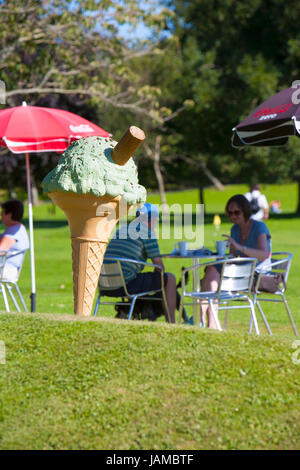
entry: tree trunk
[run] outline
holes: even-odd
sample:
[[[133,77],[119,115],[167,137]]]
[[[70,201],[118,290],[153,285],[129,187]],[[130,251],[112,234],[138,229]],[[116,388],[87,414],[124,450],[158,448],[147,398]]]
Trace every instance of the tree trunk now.
[[[201,167],[203,170],[208,179],[212,182],[215,187],[220,191],[224,189],[224,187],[220,180],[214,175],[212,173],[206,166],[204,163],[201,163]]]
[[[17,194],[13,185],[12,184],[10,179],[9,178],[8,187],[8,199],[17,199]]]
[[[35,179],[33,175],[31,173],[31,178],[30,176],[31,182],[31,196],[32,204],[33,206],[37,206],[39,203],[38,188],[37,190]]]
[[[298,189],[298,194],[297,205],[296,212],[299,216],[300,214],[300,180],[297,181]]]
[[[161,201],[162,205],[166,205],[167,203],[165,188],[163,177],[160,167],[160,148],[162,136],[160,135],[156,137],[155,149],[154,154],[154,169],[158,184],[160,196]]]
[[[38,191],[36,186],[32,186],[32,202],[33,206],[37,206],[39,204],[39,200]]]
[[[156,139],[154,151],[150,148],[148,144],[145,143],[145,147],[148,157],[152,159],[153,160],[153,164],[155,175],[157,180],[160,197],[162,206],[166,205],[167,203],[165,188],[164,181],[160,166],[160,149],[162,136],[160,135],[156,137]]]
[[[204,188],[202,184],[199,188],[199,200],[200,204],[205,204],[204,193]]]

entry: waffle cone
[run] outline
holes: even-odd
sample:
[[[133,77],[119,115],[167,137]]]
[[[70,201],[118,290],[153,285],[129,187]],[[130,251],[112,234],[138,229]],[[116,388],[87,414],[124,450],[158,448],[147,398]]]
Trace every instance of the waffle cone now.
[[[72,246],[72,258],[73,280],[74,312],[78,315],[89,316],[91,312],[101,270],[103,259],[107,244],[105,242],[89,241],[74,238],[71,240]]]
[[[127,215],[128,205],[122,200],[120,196],[114,198],[106,195],[99,197],[89,194],[79,194],[68,192],[53,192],[48,194],[55,204],[63,210],[67,217],[69,225],[71,238],[78,238],[90,241],[99,241],[108,242],[111,233],[116,223],[119,219],[120,215]]]
[[[54,203],[64,211],[67,217],[69,224],[71,237],[72,249],[73,286],[74,302],[74,310],[75,314],[87,316],[91,315],[92,308],[100,274],[104,255],[111,233],[120,216],[120,211],[124,216],[127,212],[129,206],[122,200],[120,196],[114,198],[109,196],[97,197],[91,194],[79,194],[64,192],[54,192],[49,194]]]

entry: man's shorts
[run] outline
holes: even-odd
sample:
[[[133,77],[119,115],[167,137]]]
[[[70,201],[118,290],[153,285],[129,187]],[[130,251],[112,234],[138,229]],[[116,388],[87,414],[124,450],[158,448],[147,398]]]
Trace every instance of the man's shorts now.
[[[152,272],[140,273],[135,278],[127,283],[127,289],[129,294],[136,294],[142,292],[146,292],[161,289],[161,273],[157,271]],[[101,290],[101,295],[116,297],[122,297],[127,295],[122,287],[114,290]],[[164,272],[164,286],[166,286],[168,275]]]

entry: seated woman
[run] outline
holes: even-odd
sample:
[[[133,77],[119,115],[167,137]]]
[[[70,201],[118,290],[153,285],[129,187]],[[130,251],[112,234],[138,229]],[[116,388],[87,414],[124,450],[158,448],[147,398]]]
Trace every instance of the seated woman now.
[[[24,210],[22,201],[16,200],[9,200],[1,205],[2,209],[1,217],[2,221],[6,228],[5,232],[0,237],[0,252],[11,252],[25,250],[29,248],[29,241],[25,226],[21,222]],[[14,282],[18,279],[19,270],[21,267],[23,262],[24,254],[21,254],[13,256],[8,256],[6,262],[4,269],[3,276],[4,279]]]
[[[242,194],[237,194],[228,200],[225,210],[227,215],[233,224],[230,236],[222,235],[227,238],[230,248],[230,253],[236,256],[257,258],[259,261],[258,265],[262,266],[262,262],[267,262],[271,255],[271,236],[269,231],[264,222],[251,219],[251,207],[249,201]],[[201,281],[201,291],[216,291],[220,280],[221,265],[214,265],[206,268],[204,277]],[[208,318],[208,322],[207,327],[216,329],[216,326],[213,317],[206,303],[201,306],[201,321],[205,326],[206,322],[206,313]]]

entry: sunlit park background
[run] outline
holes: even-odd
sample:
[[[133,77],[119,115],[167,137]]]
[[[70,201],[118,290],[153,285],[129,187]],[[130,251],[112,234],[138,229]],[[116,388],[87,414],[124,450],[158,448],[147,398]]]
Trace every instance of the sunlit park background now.
[[[299,139],[293,136],[285,147],[237,149],[231,147],[231,130],[261,102],[299,78],[300,6],[296,0],[258,0],[250,4],[228,1],[119,1],[9,0],[0,2],[1,29],[0,109],[18,106],[25,100],[29,105],[65,109],[86,118],[111,133],[117,141],[132,123],[144,129],[148,138],[135,155],[140,181],[147,189],[149,202],[185,205],[205,203],[204,246],[212,250],[221,233],[229,233],[230,225],[224,213],[225,202],[235,193],[245,193],[252,182],[259,182],[268,201],[280,198],[282,213],[267,220],[274,251],[288,251],[294,254],[287,292],[287,298],[296,323],[300,330],[299,288],[300,266]],[[168,326],[162,319],[156,323],[115,320],[113,307],[102,307],[96,319],[77,319],[73,313],[71,249],[68,226],[64,214],[42,193],[41,180],[56,165],[59,155],[52,153],[30,155],[34,209],[34,233],[37,289],[37,313],[6,313],[1,303],[0,329],[0,449],[299,449],[299,347],[282,305],[265,306],[274,336],[268,336],[259,317],[261,336],[247,335],[249,316],[242,311],[229,314],[228,331],[222,333],[185,325]],[[25,202],[25,223],[28,227],[25,156],[10,153],[1,139],[0,162],[1,201],[16,196]],[[28,306],[31,289],[30,258],[27,254],[19,283]],[[172,237],[159,240],[162,253],[171,252],[176,241]],[[166,266],[179,280],[182,264],[166,259]],[[213,222],[214,214],[221,216],[221,227],[217,234]]]
[[[72,255],[68,223],[63,212],[52,204],[50,200],[34,208],[34,223],[37,289],[37,311],[45,313],[73,313]],[[299,219],[294,214],[297,196],[296,184],[282,185],[264,185],[263,189],[268,198],[281,198],[283,214],[271,216],[267,223],[272,235],[272,245],[273,251],[289,251],[294,254],[289,291],[289,295],[294,281],[295,293],[295,307],[297,311],[298,296],[296,294],[300,267],[297,262],[298,238],[298,231]],[[222,192],[212,188],[207,188],[204,195],[206,200],[203,232],[204,236],[203,243],[205,247],[215,251],[215,241],[222,238],[222,233],[229,234],[231,225],[224,212],[225,202],[235,193],[244,193],[247,189],[247,185],[228,185]],[[184,191],[166,193],[169,206],[178,210],[185,205],[196,210],[199,199],[199,191],[191,189]],[[30,275],[30,257],[26,256],[20,283],[27,295],[27,302],[30,307],[29,299],[31,282]],[[174,227],[171,220],[171,234],[169,238],[161,237],[159,242],[161,253],[170,253],[179,239],[174,239]],[[181,267],[188,262],[166,259],[165,263],[168,270],[175,273],[179,282],[181,275]],[[160,206],[160,194],[150,193],[148,200]],[[215,213],[221,216],[221,224],[218,233],[213,223]],[[100,314],[111,316],[115,313],[112,308],[103,306]],[[196,234],[197,228],[194,224],[191,230]],[[191,245],[195,247],[195,239],[190,241]],[[283,320],[287,324],[285,315],[281,315]],[[162,230],[158,228],[158,232],[162,234]],[[202,227],[198,227],[199,232]]]

